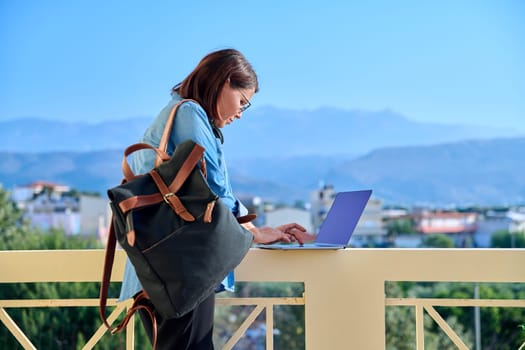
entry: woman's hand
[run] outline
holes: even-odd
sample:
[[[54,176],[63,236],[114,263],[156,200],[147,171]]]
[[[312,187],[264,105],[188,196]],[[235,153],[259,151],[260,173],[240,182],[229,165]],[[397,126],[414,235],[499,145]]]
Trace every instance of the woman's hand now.
[[[285,233],[285,235],[289,238],[291,242],[297,242],[302,245],[306,242],[314,241],[315,235],[308,233],[304,227],[296,223],[291,223],[284,225],[279,226],[275,229],[281,230],[280,231]]]
[[[244,224],[244,226],[254,234],[254,243],[266,243],[283,242],[287,243],[296,242],[300,244],[305,244],[303,243],[314,239],[314,235],[307,233],[304,227],[296,223],[292,223],[279,226],[275,228],[269,227],[263,227],[257,228],[251,223]]]

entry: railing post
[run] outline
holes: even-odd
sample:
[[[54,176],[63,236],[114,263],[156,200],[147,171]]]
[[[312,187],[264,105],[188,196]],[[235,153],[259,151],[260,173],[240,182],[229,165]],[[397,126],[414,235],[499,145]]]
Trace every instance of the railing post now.
[[[134,346],[135,332],[134,333],[135,327],[135,319],[134,315],[132,315],[126,327],[126,350],[134,350]]]
[[[332,349],[336,350],[359,349],[385,349],[385,308],[384,283],[370,278],[366,275],[366,270],[349,269],[335,274],[316,274],[317,279],[305,281],[305,337],[306,349]],[[342,268],[335,265],[326,266],[323,262],[324,271],[336,271]]]
[[[415,313],[416,335],[416,349],[419,350],[424,350],[424,310],[422,305],[416,305],[415,308]]]

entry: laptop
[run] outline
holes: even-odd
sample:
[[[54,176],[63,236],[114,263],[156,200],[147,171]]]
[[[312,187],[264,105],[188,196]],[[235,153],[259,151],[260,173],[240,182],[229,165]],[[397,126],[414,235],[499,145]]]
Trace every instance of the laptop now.
[[[341,192],[337,193],[333,203],[327,214],[325,219],[321,226],[314,242],[301,245],[297,243],[286,243],[258,244],[254,247],[265,249],[292,250],[310,249],[313,250],[322,249],[326,249],[330,250],[346,248],[368,201],[373,190],[361,190],[359,191]]]

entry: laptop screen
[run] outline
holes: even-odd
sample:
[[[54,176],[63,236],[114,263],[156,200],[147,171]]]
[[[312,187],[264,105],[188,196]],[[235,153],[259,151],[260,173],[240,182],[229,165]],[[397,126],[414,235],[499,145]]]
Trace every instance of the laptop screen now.
[[[370,197],[372,192],[371,190],[364,190],[360,191],[342,192],[337,193],[331,208],[328,212],[326,217],[320,228],[319,232],[316,239],[316,243],[323,243],[347,245],[355,228]]]

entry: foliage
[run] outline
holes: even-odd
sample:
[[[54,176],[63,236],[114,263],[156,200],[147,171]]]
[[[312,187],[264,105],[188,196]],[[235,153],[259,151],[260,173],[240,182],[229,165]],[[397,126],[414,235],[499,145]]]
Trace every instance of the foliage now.
[[[388,221],[386,225],[387,232],[387,236],[389,237],[401,234],[409,234],[415,232],[413,219],[409,218],[399,218],[393,219]]]
[[[510,233],[509,231],[503,230],[498,231],[494,232],[491,238],[491,247],[496,248],[525,248],[525,232],[520,232]]]
[[[397,307],[387,306],[385,310],[386,350],[410,350],[414,349],[416,332],[415,327],[415,315],[414,308],[410,307]],[[387,297],[403,297],[402,283],[386,283],[385,288]]]
[[[28,231],[28,227],[27,223],[22,222],[22,212],[16,208],[15,203],[9,200],[9,192],[4,191],[0,187],[0,242],[7,244],[15,239],[15,237],[19,236],[19,233],[23,234]],[[0,247],[0,249],[6,249],[1,247]]]
[[[520,327],[525,317],[525,310],[518,308],[480,307],[481,343],[483,349],[494,350],[506,350],[517,349],[525,339]],[[388,282],[385,287],[387,297],[434,298],[469,299],[474,298],[475,283],[453,283],[441,282],[437,283],[393,282]],[[413,349],[415,345],[415,322],[414,307],[389,306],[386,310],[386,329],[387,349]],[[469,348],[473,348],[474,340],[474,307],[435,307],[436,311],[441,315]],[[479,283],[479,295],[481,299],[514,299],[521,300],[525,298],[525,292],[522,285],[512,284]],[[444,349],[455,348],[440,328],[425,312],[425,349]]]
[[[422,247],[441,248],[453,248],[454,246],[454,240],[446,235],[444,234],[434,234],[426,236],[423,238]]]
[[[6,310],[10,316],[38,349],[80,349],[93,334],[101,324],[97,307],[46,307],[44,308],[10,308]],[[22,214],[9,199],[8,192],[0,190],[0,250],[78,249],[102,248],[95,239],[78,236],[65,236],[61,230],[52,230],[45,232],[33,229],[26,223],[22,221]],[[0,284],[0,300],[35,299],[70,299],[98,298],[99,290],[99,283],[29,283],[9,284]],[[125,349],[125,337],[123,333],[113,336],[107,333],[97,345],[97,349]],[[23,349],[5,326],[0,324],[0,343],[3,349]],[[136,343],[138,348],[145,349],[150,347],[142,327],[136,327]],[[119,295],[120,283],[113,283],[110,290],[110,296],[115,297]]]
[[[294,305],[281,306],[274,306],[274,348],[279,349],[305,349],[304,333],[304,305]],[[224,297],[301,297],[305,285],[301,283],[236,283],[236,291],[232,293],[225,293]],[[215,346],[220,349],[255,307],[251,306],[230,306],[228,307],[217,307],[215,322]],[[246,333],[239,341],[234,349],[265,349],[265,313],[262,312]]]
[[[71,189],[70,191],[64,194],[70,197],[74,197],[77,198],[83,195],[95,197],[101,197],[101,195],[99,192],[95,191],[80,191],[75,189]]]

